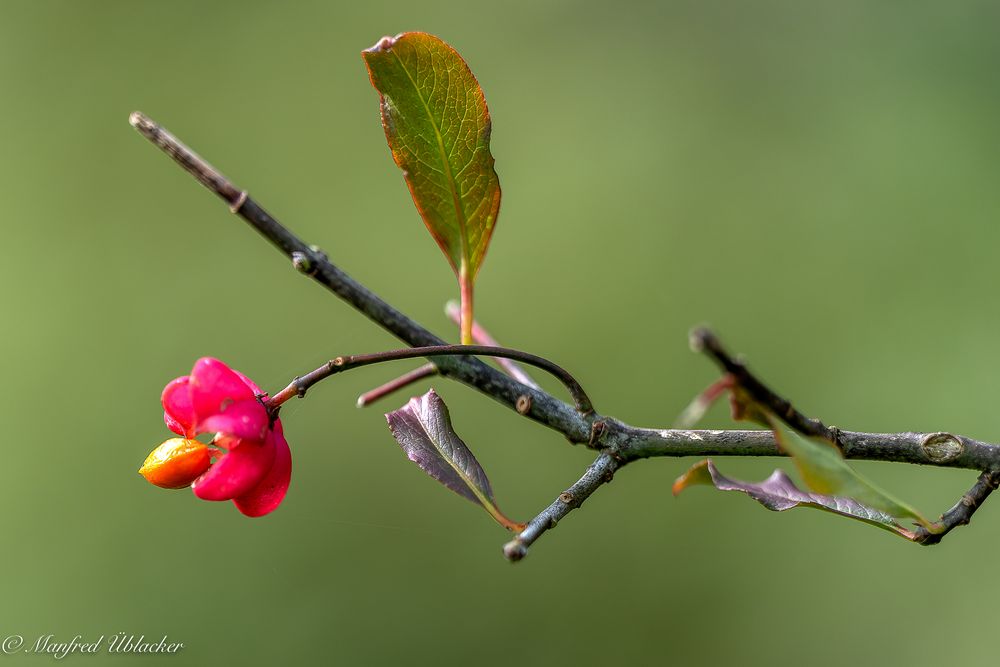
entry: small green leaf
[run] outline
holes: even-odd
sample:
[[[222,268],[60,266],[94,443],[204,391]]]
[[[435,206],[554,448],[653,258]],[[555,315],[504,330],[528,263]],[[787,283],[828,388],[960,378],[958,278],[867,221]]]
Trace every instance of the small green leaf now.
[[[447,406],[432,388],[428,393],[411,399],[404,407],[385,415],[392,434],[410,459],[430,476],[461,496],[481,506],[499,523],[510,530],[518,532],[525,526],[507,518],[496,505],[490,483],[484,471],[470,450],[453,430]]]
[[[734,386],[731,397],[734,418],[756,422],[772,430],[779,448],[791,457],[807,487],[820,494],[852,499],[898,518],[911,518],[929,530],[934,530],[934,526],[916,510],[880,489],[851,468],[844,459],[841,450],[831,442],[814,438],[806,438],[787,426],[780,418],[764,405],[753,400],[749,393],[738,386]]]
[[[750,483],[725,477],[717,469],[711,460],[703,460],[692,467],[674,483],[673,492],[675,496],[691,485],[709,485],[724,491],[738,491],[743,492],[769,510],[780,512],[797,507],[811,507],[861,521],[889,531],[906,539],[913,540],[915,536],[913,532],[901,526],[891,514],[862,504],[855,499],[805,492],[799,489],[783,471],[776,469],[769,478],[760,483]]]
[[[362,53],[372,84],[379,93],[382,123],[395,162],[401,168],[415,204],[425,224],[447,257],[460,282],[463,305],[463,343],[471,329],[472,287],[485,256],[498,216],[501,192],[490,149],[491,120],[482,90],[467,64],[453,48],[435,36],[418,32],[407,32],[394,38],[386,37]]]
[[[809,488],[818,493],[850,498],[870,507],[900,518],[911,518],[930,530],[932,524],[913,508],[880,489],[849,466],[838,449],[830,444],[803,437],[772,415],[769,420],[779,447],[791,456],[803,480]]]

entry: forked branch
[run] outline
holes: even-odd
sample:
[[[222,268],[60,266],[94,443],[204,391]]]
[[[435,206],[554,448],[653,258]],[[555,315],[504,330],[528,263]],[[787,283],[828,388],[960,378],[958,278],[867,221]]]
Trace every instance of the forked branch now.
[[[577,406],[569,405],[534,386],[522,383],[470,356],[472,348],[442,356],[446,342],[396,309],[332,263],[319,247],[307,245],[262,208],[256,201],[155,122],[137,111],[129,120],[139,132],[173,158],[186,171],[225,201],[231,210],[277,247],[300,270],[408,345],[422,350],[408,352],[432,359],[442,375],[461,382],[565,436],[572,443],[583,443],[601,453],[585,475],[525,527],[503,550],[510,560],[521,559],[535,540],[579,505],[624,465],[637,459],[660,456],[782,456],[771,431],[762,430],[647,429],[635,427],[593,412],[583,391],[573,391]],[[863,433],[840,430],[797,412],[790,403],[770,390],[725,350],[708,330],[698,330],[693,340],[747,391],[801,433],[834,441],[848,458],[967,468],[985,471],[976,484],[955,507],[944,514],[937,530],[917,541],[933,544],[954,527],[965,523],[1000,482],[1000,446],[948,433]],[[476,353],[493,354],[498,350],[492,348]]]

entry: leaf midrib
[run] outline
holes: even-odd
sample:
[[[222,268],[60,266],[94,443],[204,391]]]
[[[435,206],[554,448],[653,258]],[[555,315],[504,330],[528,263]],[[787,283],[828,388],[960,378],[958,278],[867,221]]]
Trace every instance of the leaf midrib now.
[[[420,427],[427,436],[428,441],[432,444],[435,450],[459,476],[464,484],[471,490],[484,508],[493,513],[493,500],[482,491],[472,480],[463,469],[458,466],[452,457],[444,452],[439,442],[427,427],[425,420],[421,418],[421,414],[425,412],[421,404],[417,419]]]
[[[471,262],[471,256],[467,234],[467,220],[444,144],[443,137],[435,118],[422,94],[419,86],[403,61],[395,50],[390,50],[411,83],[426,113],[435,134],[446,179],[452,198],[458,222],[462,258],[461,259],[462,267],[454,267],[457,272],[463,269],[468,270],[467,264]]]

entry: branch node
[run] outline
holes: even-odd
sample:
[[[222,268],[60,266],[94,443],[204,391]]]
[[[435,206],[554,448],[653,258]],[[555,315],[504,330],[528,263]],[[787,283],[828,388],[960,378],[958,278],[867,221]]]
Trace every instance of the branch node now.
[[[929,434],[920,442],[921,449],[929,461],[936,463],[945,463],[954,459],[963,453],[964,449],[963,443],[955,436],[949,433],[943,432]]]
[[[516,411],[521,415],[526,415],[530,412],[532,405],[532,400],[530,395],[526,394],[522,394],[517,398],[515,406]]]
[[[296,394],[298,398],[304,398],[308,389],[301,383],[302,377],[296,377],[293,381],[296,390]]]
[[[249,198],[248,190],[241,190],[235,201],[231,203],[229,207],[231,212],[234,214],[238,214],[243,206]]]
[[[568,505],[572,503],[575,498],[571,492],[567,491],[559,495],[558,499],[563,503]]]
[[[306,253],[294,251],[291,256],[293,267],[299,272],[305,275],[310,276],[314,275],[316,268],[312,261]]]
[[[607,430],[607,422],[601,418],[593,422],[591,426],[591,434],[588,442],[588,446],[595,449],[600,448],[601,444],[601,441]]]

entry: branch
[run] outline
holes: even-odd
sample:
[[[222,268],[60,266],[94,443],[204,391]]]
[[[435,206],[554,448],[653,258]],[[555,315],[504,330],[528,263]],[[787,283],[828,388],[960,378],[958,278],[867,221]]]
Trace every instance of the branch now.
[[[304,396],[309,388],[334,374],[356,368],[384,362],[424,357],[429,358],[480,355],[514,359],[542,369],[557,377],[566,387],[574,399],[577,411],[583,415],[593,414],[594,410],[590,399],[578,381],[567,371],[549,360],[527,352],[507,348],[468,344],[470,345],[442,345],[417,347],[366,354],[340,356],[304,375],[296,378],[287,386],[267,401],[267,407],[273,411],[291,398]],[[515,407],[519,413],[523,413],[531,407],[520,400]]]
[[[425,378],[438,374],[438,368],[433,362],[429,362],[370,390],[358,397],[356,406],[363,408],[389,395]]]
[[[411,384],[438,373],[437,367],[434,363],[430,362],[389,381],[359,396],[357,406],[362,408],[405,388]],[[493,360],[509,375],[519,382],[533,388],[539,389],[539,385],[512,359],[496,356]],[[473,318],[471,335],[473,343],[494,347],[503,347]],[[455,301],[448,301],[445,307],[446,314],[457,326],[461,327],[461,305]]]
[[[527,524],[525,528],[511,541],[504,545],[503,550],[505,557],[510,561],[515,562],[524,558],[527,554],[528,549],[543,533],[556,526],[558,522],[570,512],[579,507],[600,486],[611,481],[615,472],[622,465],[612,453],[603,452],[588,468],[585,474],[567,490],[560,494],[556,500]]]
[[[924,545],[931,545],[939,543],[950,531],[956,527],[969,524],[974,513],[1000,484],[1000,472],[994,471],[986,471],[981,474],[972,488],[949,510],[943,514],[940,521],[935,524],[935,530],[931,531],[919,525],[915,531],[914,541]]]
[[[165,129],[138,111],[130,115],[130,124],[145,137],[175,160],[181,167],[227,203],[231,211],[242,218],[290,259],[297,270],[311,277],[380,326],[410,346],[439,346],[447,343],[399,311],[333,264],[318,247],[307,245],[262,208],[246,191],[239,188]],[[479,360],[466,357],[441,358],[436,362],[442,375],[457,380],[514,409],[520,397],[527,395],[529,407],[524,415],[564,434],[572,443],[588,442],[593,416],[579,415],[573,408],[543,391],[525,386]]]
[[[836,429],[838,442],[846,459],[918,464],[978,470],[1000,469],[1000,446],[959,435],[941,432],[931,433],[873,433],[848,431]],[[613,427],[618,445],[619,454],[629,461],[641,458],[657,457],[710,456],[784,456],[775,441],[771,430],[717,430],[649,429],[619,424]]]
[[[818,420],[807,417],[795,409],[789,401],[777,395],[750,373],[741,361],[735,359],[727,353],[716,336],[707,328],[697,328],[691,332],[691,347],[696,352],[704,352],[714,359],[723,370],[730,376],[736,384],[744,389],[758,402],[785,421],[790,427],[805,435],[824,439],[839,447],[836,430],[829,427]]]
[[[521,383],[471,356],[434,357],[440,372],[565,435],[571,443],[583,443],[602,452],[583,478],[566,492],[573,495],[567,503],[559,499],[532,521],[506,549],[509,557],[523,556],[530,544],[610,478],[609,474],[632,460],[657,456],[783,456],[769,430],[736,430],[643,429],[587,411],[579,411],[539,389]],[[297,270],[311,277],[380,326],[412,347],[441,347],[446,342],[399,311],[335,266],[319,248],[307,245],[275,219],[247,194],[160,126],[137,111],[130,116],[130,123],[144,136],[174,159],[179,165],[228,204],[232,212],[240,216],[283,253]],[[729,356],[711,333],[700,329],[694,340],[746,389],[798,431],[836,441],[847,458],[1000,471],[1000,446],[948,433],[866,433],[843,431],[804,416],[761,383],[738,361]],[[986,472],[960,503],[941,518],[944,532],[969,521],[970,516],[996,486],[1000,472]],[[934,543],[930,536],[923,543]]]

